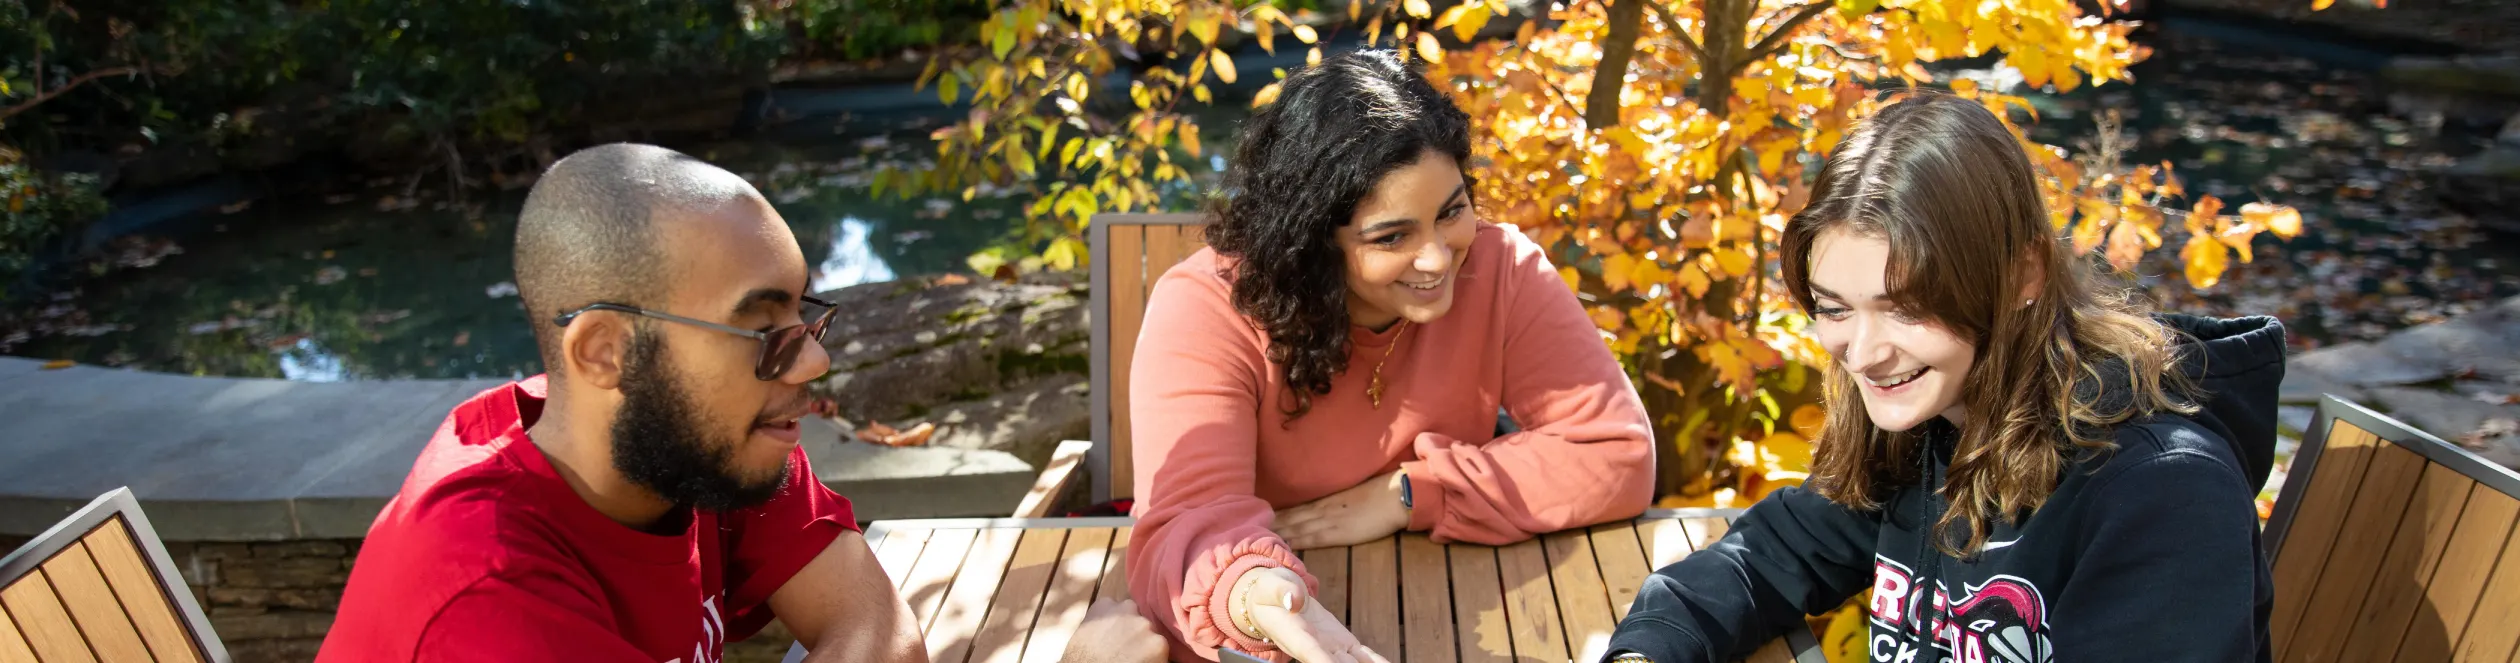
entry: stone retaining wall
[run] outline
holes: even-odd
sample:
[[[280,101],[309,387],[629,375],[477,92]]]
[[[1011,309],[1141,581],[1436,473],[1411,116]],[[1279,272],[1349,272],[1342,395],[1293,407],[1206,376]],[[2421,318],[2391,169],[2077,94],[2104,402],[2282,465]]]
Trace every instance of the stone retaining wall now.
[[[359,539],[253,543],[166,543],[167,551],[209,617],[211,625],[237,662],[311,661],[332,621],[360,543]]]

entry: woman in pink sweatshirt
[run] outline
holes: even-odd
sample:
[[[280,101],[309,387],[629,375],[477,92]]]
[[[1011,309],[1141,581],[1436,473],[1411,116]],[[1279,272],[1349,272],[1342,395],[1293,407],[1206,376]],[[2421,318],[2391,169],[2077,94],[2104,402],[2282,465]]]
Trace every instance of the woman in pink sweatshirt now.
[[[1405,530],[1427,532],[1437,541],[1506,545],[1541,533],[1638,516],[1650,502],[1653,458],[1650,424],[1626,376],[1543,250],[1516,231],[1477,221],[1464,169],[1470,150],[1466,115],[1388,50],[1338,56],[1285,79],[1279,99],[1247,121],[1205,236],[1210,246],[1165,273],[1151,294],[1130,374],[1137,524],[1126,564],[1138,603],[1173,638],[1175,659],[1214,658],[1220,646],[1280,661],[1381,661],[1325,610],[1307,600],[1313,582],[1292,550],[1362,543]],[[1497,436],[1499,408],[1522,430]]]

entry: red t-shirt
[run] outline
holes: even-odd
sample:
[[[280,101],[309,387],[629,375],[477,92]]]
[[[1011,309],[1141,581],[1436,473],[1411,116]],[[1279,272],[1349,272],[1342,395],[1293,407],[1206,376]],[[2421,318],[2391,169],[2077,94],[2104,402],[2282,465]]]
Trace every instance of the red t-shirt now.
[[[545,380],[540,376],[483,392],[454,409],[422,452],[401,490],[377,518],[360,550],[336,619],[318,656],[320,662],[417,661],[618,661],[716,663],[725,643],[751,636],[770,620],[769,596],[846,530],[857,529],[849,503],[816,480],[801,449],[796,452],[787,489],[760,507],[722,514],[696,511],[682,534],[662,536],[633,531],[592,509],[565,483],[525,433],[544,404]]]

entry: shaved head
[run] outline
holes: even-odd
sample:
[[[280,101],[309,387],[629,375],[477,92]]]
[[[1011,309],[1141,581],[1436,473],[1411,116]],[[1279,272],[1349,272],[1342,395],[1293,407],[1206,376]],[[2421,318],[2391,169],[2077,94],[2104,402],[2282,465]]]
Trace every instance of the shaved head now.
[[[518,222],[514,260],[516,281],[547,372],[557,375],[564,364],[559,354],[563,329],[552,323],[555,317],[593,303],[609,303],[646,308],[660,306],[675,278],[656,220],[675,214],[707,214],[732,203],[760,201],[760,194],[741,177],[674,150],[649,145],[618,143],[584,149],[557,162],[539,179],[527,197]]]

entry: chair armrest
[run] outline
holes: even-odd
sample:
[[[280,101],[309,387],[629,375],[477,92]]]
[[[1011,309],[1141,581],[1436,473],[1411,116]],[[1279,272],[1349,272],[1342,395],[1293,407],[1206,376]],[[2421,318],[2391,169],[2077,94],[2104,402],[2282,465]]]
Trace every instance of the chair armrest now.
[[[1056,449],[1033,486],[1018,505],[1012,516],[1016,518],[1040,518],[1049,516],[1048,512],[1067,488],[1093,444],[1089,441],[1072,440],[1061,442]]]

